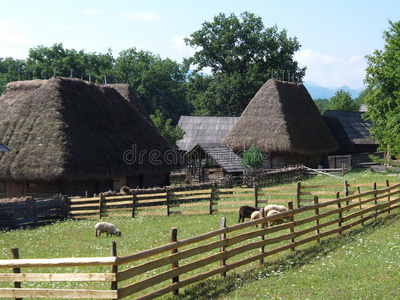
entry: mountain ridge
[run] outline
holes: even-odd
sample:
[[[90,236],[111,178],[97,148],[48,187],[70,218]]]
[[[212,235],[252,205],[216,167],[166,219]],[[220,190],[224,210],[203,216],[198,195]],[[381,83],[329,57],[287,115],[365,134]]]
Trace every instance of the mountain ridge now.
[[[352,98],[357,98],[360,94],[365,88],[353,89],[345,85],[341,87],[324,87],[320,85],[310,81],[306,81],[303,83],[313,99],[329,99],[334,96],[337,91],[342,90],[349,92]]]

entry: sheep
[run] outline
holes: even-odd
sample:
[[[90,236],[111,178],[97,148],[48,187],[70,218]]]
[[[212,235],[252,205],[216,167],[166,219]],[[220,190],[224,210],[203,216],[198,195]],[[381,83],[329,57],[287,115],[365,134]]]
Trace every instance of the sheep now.
[[[282,212],[272,209],[268,211],[267,216],[268,217],[274,216],[279,214]],[[275,223],[276,225],[281,223],[282,221],[282,219],[277,219],[273,221],[268,222],[270,227],[274,225]]]
[[[249,206],[241,206],[239,210],[239,216],[238,223],[240,223],[240,221],[244,222],[244,218],[250,218],[253,212],[258,210],[258,208],[256,208]]]
[[[271,210],[275,210],[279,212],[283,212],[287,211],[287,208],[285,206],[281,205],[267,205],[266,207],[265,205],[264,211],[264,215],[267,216],[268,212]]]
[[[95,235],[96,237],[100,237],[101,233],[105,232],[106,234],[107,232],[107,238],[109,234],[112,235],[121,236],[121,231],[116,228],[113,224],[105,222],[100,222],[96,224],[94,228],[95,228]]]
[[[252,221],[258,219],[262,218],[261,217],[261,215],[260,211],[254,211],[251,215],[250,220]]]

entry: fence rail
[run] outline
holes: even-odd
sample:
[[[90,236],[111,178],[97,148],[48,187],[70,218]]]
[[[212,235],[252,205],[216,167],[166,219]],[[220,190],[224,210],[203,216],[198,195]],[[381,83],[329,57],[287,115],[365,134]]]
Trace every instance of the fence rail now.
[[[171,242],[161,246],[129,255],[93,258],[33,259],[22,259],[0,260],[0,269],[18,270],[22,273],[0,273],[0,281],[21,284],[13,288],[0,288],[0,293],[4,298],[21,297],[43,297],[77,299],[87,298],[98,299],[121,299],[129,296],[138,299],[153,299],[171,292],[177,293],[179,289],[218,274],[225,276],[226,272],[256,261],[262,263],[264,258],[288,250],[294,251],[298,247],[347,230],[383,213],[389,213],[394,209],[400,208],[400,184],[390,185],[385,183],[385,185],[370,184],[371,189],[361,192],[359,185],[356,192],[344,197],[337,194],[333,198],[320,201],[319,196],[330,196],[324,191],[316,190],[313,195],[306,191],[319,188],[322,186],[304,187],[298,189],[308,197],[314,196],[311,204],[293,208],[293,202],[288,203],[289,211],[273,216],[228,226],[224,217],[221,221],[221,228],[216,230],[182,240],[177,240],[177,229],[171,229]],[[71,281],[78,282],[85,281],[103,283],[102,289],[77,289],[23,288],[24,284],[43,281]],[[86,273],[77,271],[73,273],[51,272],[43,273],[35,272],[36,268],[71,267],[90,266],[112,266],[111,271],[99,273]],[[271,226],[269,222],[287,217],[288,222],[279,225]],[[235,189],[222,189],[223,196],[235,194]],[[186,193],[174,194],[174,197],[188,197]],[[242,192],[252,194],[252,188]],[[153,193],[153,197],[160,197]],[[355,186],[345,185],[350,188]]]

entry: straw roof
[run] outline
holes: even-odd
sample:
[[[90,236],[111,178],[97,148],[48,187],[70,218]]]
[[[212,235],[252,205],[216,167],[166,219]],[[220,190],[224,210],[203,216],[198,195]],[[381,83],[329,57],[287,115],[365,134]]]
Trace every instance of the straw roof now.
[[[47,80],[37,80],[9,83],[0,100],[0,139],[14,151],[0,154],[0,178],[9,178],[34,180],[75,179],[104,179],[173,169],[174,167],[162,161],[163,153],[172,150],[166,141],[145,117],[114,88],[110,86],[100,86],[77,79],[57,77]],[[151,151],[159,151],[160,155],[153,164],[149,160],[149,155],[142,155],[143,162],[131,156],[128,164],[123,159],[125,151],[147,154]]]
[[[195,146],[200,143],[220,143],[239,118],[237,117],[221,117],[199,116],[181,116],[178,124],[181,129],[185,132],[183,139],[178,141],[177,144],[180,150],[189,151]]]
[[[299,84],[280,81],[275,79],[269,79],[261,88],[250,102],[237,122],[223,140],[223,143],[230,147],[235,152],[249,149],[253,145],[257,146],[263,151],[267,151],[273,153],[307,155],[316,155],[329,153],[337,149],[338,145],[323,120],[319,112],[307,90],[303,84]]]

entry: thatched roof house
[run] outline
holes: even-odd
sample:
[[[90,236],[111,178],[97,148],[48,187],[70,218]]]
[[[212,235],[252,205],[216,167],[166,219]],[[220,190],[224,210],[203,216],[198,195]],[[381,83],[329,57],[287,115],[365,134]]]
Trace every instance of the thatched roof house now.
[[[139,186],[160,185],[167,183],[169,171],[176,167],[163,161],[163,153],[172,149],[151,123],[146,112],[135,103],[131,103],[130,89],[126,86],[120,87],[127,93],[122,95],[115,86],[100,86],[77,79],[56,77],[48,80],[37,80],[9,83],[4,93],[0,98],[0,137],[13,151],[0,154],[0,179],[7,182],[9,195],[14,188],[12,183],[19,182],[19,189],[24,189],[24,194],[31,195],[40,190],[44,194],[48,193],[83,194],[86,190],[90,193],[116,187],[116,182],[133,187]],[[150,151],[156,151],[161,154],[154,161],[150,161]]]
[[[176,143],[180,150],[189,151],[198,144],[203,143],[220,143],[239,118],[237,117],[223,117],[201,116],[181,116],[178,124],[181,129],[186,132],[183,138]]]
[[[260,89],[248,105],[237,122],[223,140],[223,143],[227,145],[235,152],[247,150],[253,145],[257,146],[264,152],[270,154],[270,160],[265,163],[265,167],[276,168],[286,165],[301,163],[307,165],[316,166],[321,163],[321,158],[331,152],[336,150],[338,145],[327,127],[306,88],[301,84],[285,82],[270,78]]]
[[[379,146],[379,143],[372,139],[370,134],[371,122],[362,118],[363,112],[344,111],[328,110],[324,112],[323,117],[337,118],[337,120],[342,126],[352,144],[356,148],[355,152],[360,153],[373,152],[377,151],[377,147]]]

